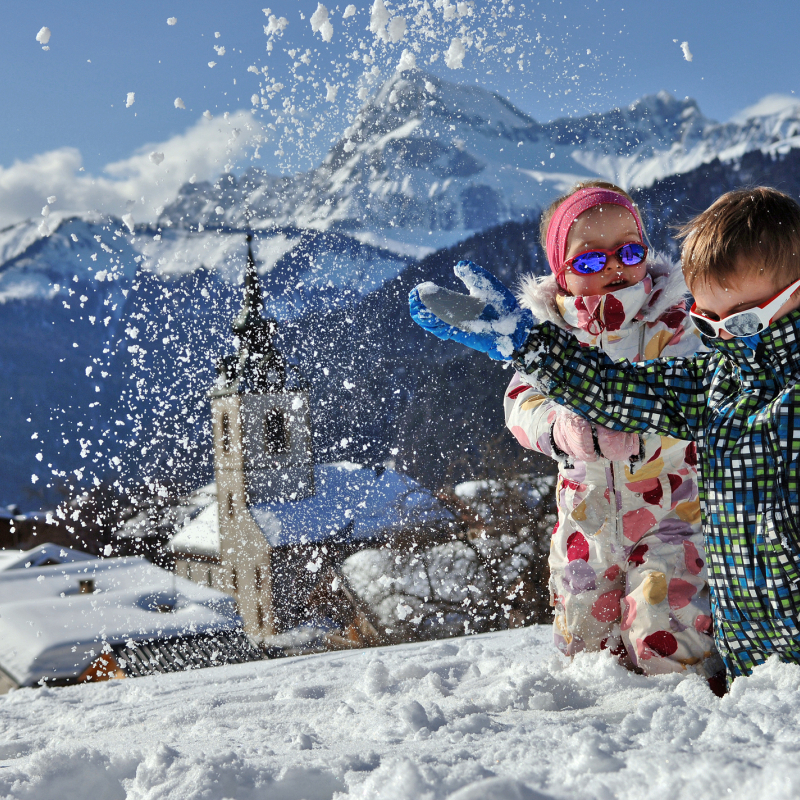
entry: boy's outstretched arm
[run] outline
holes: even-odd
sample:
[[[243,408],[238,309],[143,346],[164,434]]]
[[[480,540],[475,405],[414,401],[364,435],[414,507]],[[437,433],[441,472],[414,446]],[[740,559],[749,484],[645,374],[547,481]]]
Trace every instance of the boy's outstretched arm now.
[[[583,346],[571,335],[548,322],[534,327],[525,343],[513,356],[514,365],[526,381],[539,391],[596,423],[613,429],[631,432],[648,432],[678,438],[694,438],[706,411],[705,363],[708,354],[687,358],[659,359],[639,364],[612,361],[602,350]]]

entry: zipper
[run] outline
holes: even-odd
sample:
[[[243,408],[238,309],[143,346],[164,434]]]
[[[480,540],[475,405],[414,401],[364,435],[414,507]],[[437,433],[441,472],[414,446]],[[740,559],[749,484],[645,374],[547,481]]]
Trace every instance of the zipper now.
[[[622,513],[621,492],[618,494],[616,487],[622,484],[622,476],[619,472],[620,468],[619,462],[609,462],[611,466],[612,484],[613,500],[615,511],[615,541],[619,542],[622,534]]]

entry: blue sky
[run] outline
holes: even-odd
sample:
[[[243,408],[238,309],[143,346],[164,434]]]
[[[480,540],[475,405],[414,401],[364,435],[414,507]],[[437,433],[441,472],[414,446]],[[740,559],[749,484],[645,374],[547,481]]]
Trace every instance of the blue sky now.
[[[287,86],[271,103],[273,111],[292,85],[296,90],[294,119],[305,119],[305,129],[275,157],[273,144],[259,149],[258,165],[272,171],[306,169],[326,151],[331,135],[340,133],[357,102],[355,92],[366,65],[347,57],[354,52],[361,58],[371,48],[382,75],[391,73],[403,49],[418,42],[417,64],[447,79],[479,84],[499,92],[539,120],[606,109],[664,89],[680,97],[695,97],[705,115],[722,120],[767,94],[798,92],[797,33],[800,28],[800,3],[684,0],[608,2],[604,0],[476,0],[471,17],[445,24],[440,7],[425,34],[412,30],[397,44],[378,42],[369,30],[371,0],[356,0],[356,15],[342,19],[347,2],[326,2],[334,34],[328,44],[309,24],[318,0],[235,0],[223,3],[206,0],[137,0],[133,2],[31,0],[4,4],[0,57],[4,79],[0,85],[4,122],[0,146],[0,168],[64,148],[75,148],[88,175],[102,175],[105,166],[187,131],[207,108],[214,116],[252,107],[250,96],[268,81],[246,70],[251,65],[268,68],[269,80]],[[442,57],[428,65],[429,56],[442,53],[462,22],[486,34],[481,50],[468,46],[461,70],[447,68]],[[265,6],[276,16],[289,22],[267,53]],[[389,3],[390,11],[410,18],[420,0]],[[34,39],[42,25],[52,29],[47,52]],[[340,86],[336,102],[325,103],[326,81]],[[309,64],[293,72],[293,64],[309,48]],[[694,61],[686,62],[679,47],[688,40]],[[126,109],[126,93],[135,91],[135,103]],[[246,161],[253,155],[238,151],[233,155]],[[186,109],[174,108],[177,96],[183,99]],[[307,70],[302,86],[295,75]],[[0,173],[0,194],[7,189]],[[221,57],[213,46],[226,48]]]

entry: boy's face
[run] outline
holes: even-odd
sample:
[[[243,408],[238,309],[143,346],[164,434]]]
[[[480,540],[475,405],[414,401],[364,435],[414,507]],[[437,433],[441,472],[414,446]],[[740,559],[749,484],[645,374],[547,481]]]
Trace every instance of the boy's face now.
[[[776,285],[772,275],[764,273],[762,269],[744,258],[739,258],[735,265],[735,272],[742,277],[738,284],[727,282],[720,284],[715,283],[706,285],[698,283],[691,288],[698,312],[711,319],[719,320],[736,313],[761,305],[775,296],[790,283]],[[800,307],[800,290],[797,290],[772,318],[777,320]],[[725,330],[720,330],[720,338],[727,340],[735,338]]]
[[[568,236],[565,260],[594,249],[615,250],[625,244],[641,241],[635,219],[626,208],[612,204],[594,206],[578,216],[572,224]],[[574,296],[597,296],[637,284],[643,279],[646,273],[646,262],[626,268],[616,257],[608,257],[604,270],[600,272],[586,275],[575,272],[571,267],[566,267],[565,280],[567,290]]]

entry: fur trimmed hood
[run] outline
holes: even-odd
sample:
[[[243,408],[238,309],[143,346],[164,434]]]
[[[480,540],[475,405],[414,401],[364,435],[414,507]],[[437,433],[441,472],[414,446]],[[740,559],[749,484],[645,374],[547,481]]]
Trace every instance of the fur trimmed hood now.
[[[646,322],[655,321],[663,314],[686,298],[689,294],[679,262],[672,262],[664,253],[652,252],[647,261],[647,272],[653,283],[653,287],[644,304],[638,311],[636,319]],[[573,327],[564,318],[555,300],[561,291],[553,275],[538,277],[530,274],[522,277],[519,283],[516,294],[521,306],[530,310],[539,322],[549,321],[563,329],[569,330]]]

